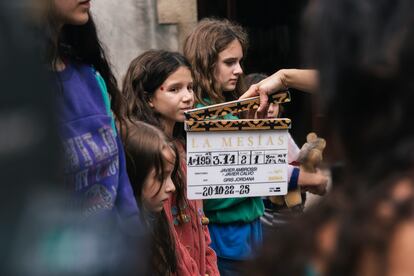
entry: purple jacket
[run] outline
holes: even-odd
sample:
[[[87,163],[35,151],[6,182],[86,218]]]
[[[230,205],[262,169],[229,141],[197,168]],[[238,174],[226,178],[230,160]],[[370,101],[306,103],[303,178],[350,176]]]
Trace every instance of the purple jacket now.
[[[134,221],[139,224],[139,212],[128,176],[126,172],[125,157],[122,144],[113,125],[113,118],[105,103],[106,92],[100,86],[98,81],[100,77],[90,66],[72,63],[67,65],[64,71],[57,73],[59,91],[57,95],[57,102],[59,110],[59,125],[64,148],[65,164],[65,184],[67,189],[73,191],[76,205],[81,211],[84,216],[99,215],[114,215],[122,220]]]

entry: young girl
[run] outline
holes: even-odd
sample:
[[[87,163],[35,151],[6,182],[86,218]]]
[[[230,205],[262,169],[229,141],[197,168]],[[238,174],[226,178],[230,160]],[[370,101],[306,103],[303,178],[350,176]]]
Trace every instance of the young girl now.
[[[68,0],[49,0],[48,8],[44,17],[43,27],[46,44],[46,61],[52,73],[57,88],[56,97],[58,112],[58,121],[65,152],[65,170],[64,178],[66,186],[75,196],[78,207],[84,216],[97,215],[114,219],[124,226],[132,227],[135,232],[139,231],[138,209],[126,171],[124,154],[122,145],[116,131],[109,98],[111,97],[115,115],[118,115],[117,108],[120,98],[115,80],[98,39],[96,29],[90,13],[90,1]]]
[[[208,220],[204,217],[202,201],[190,201],[186,199],[185,185],[186,175],[186,163],[184,143],[180,134],[183,130],[182,124],[177,126],[177,123],[181,123],[185,120],[184,111],[192,108],[194,103],[193,82],[190,64],[181,54],[164,51],[151,50],[144,53],[132,61],[126,75],[123,85],[123,93],[128,102],[124,117],[142,120],[163,130],[167,137],[172,140],[178,149],[180,160],[180,166],[179,173],[174,180],[176,187],[176,192],[170,202],[164,206],[170,222],[174,225],[177,253],[177,275],[218,275],[216,256],[213,250],[209,247],[210,237],[206,224]]]
[[[152,241],[151,254],[150,258],[151,262],[151,270],[153,275],[170,275],[177,272],[177,260],[175,251],[174,240],[166,215],[164,208],[164,204],[176,190],[171,177],[177,173],[178,165],[178,157],[172,145],[168,143],[164,134],[158,129],[148,124],[137,121],[132,123],[128,129],[128,135],[125,141],[125,147],[127,154],[127,164],[128,172],[138,204],[142,211],[142,219],[150,230]]]
[[[243,93],[242,76],[243,72],[241,62],[246,52],[248,43],[246,33],[241,27],[226,20],[203,19],[186,39],[184,46],[184,54],[189,60],[193,68],[194,74],[196,107],[214,104],[237,99]],[[262,199],[258,197],[249,197],[247,198],[236,198],[205,200],[204,204],[205,211],[210,220],[209,228],[212,240],[212,246],[218,255],[218,264],[221,275],[241,275],[241,262],[252,255],[255,248],[262,243],[262,230],[260,219],[264,211]],[[299,173],[291,179],[292,186],[301,185],[305,182]],[[319,174],[313,185],[326,185],[327,179]],[[237,117],[226,114],[225,119],[237,119]]]

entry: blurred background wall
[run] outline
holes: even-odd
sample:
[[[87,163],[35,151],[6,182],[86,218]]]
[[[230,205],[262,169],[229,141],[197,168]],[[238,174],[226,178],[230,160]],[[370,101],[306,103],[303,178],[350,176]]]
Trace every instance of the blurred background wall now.
[[[106,46],[117,76],[119,82],[126,71],[130,61],[136,56],[149,49],[162,49],[174,51],[179,51],[183,38],[186,33],[197,21],[196,8],[196,0],[125,0],[119,1],[107,0],[93,1],[92,10],[95,17],[101,39]]]
[[[262,0],[248,1],[226,0],[124,0],[120,1],[106,0],[94,1],[92,10],[95,15],[102,40],[107,47],[120,84],[130,61],[139,54],[149,49],[161,49],[177,51],[181,51],[184,38],[200,18],[209,17],[226,18],[240,23],[249,32],[250,44],[249,51],[244,61],[245,74],[256,72],[270,74],[281,68],[301,68],[305,66],[302,61],[301,54],[306,46],[301,43],[301,16],[309,0],[286,1],[278,0]],[[292,119],[293,123],[292,134],[299,145],[304,144],[307,132],[319,130],[322,115],[316,112],[317,108],[312,96],[301,91],[291,90],[292,102],[286,105],[284,116]]]

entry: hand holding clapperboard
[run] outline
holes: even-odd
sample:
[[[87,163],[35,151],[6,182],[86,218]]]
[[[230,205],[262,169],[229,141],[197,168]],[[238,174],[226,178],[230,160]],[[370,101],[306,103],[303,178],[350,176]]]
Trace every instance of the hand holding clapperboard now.
[[[219,120],[219,118],[229,114],[234,115],[244,111],[249,111],[257,109],[259,105],[259,96],[247,99],[218,104],[186,111],[185,129],[187,132],[187,194],[189,199],[226,198],[237,197],[287,195],[287,150],[288,130],[291,124],[288,118]],[[289,91],[284,91],[269,95],[269,102],[281,104],[291,101]]]

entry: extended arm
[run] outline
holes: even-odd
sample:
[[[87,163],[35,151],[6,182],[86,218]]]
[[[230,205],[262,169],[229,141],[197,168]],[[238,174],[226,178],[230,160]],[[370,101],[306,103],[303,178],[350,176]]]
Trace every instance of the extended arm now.
[[[260,112],[264,111],[268,103],[268,99],[267,95],[277,91],[284,90],[289,88],[293,88],[308,92],[313,92],[317,90],[319,85],[318,72],[317,70],[305,69],[281,69],[272,75],[256,84],[254,84],[239,98],[242,99],[260,95],[260,106],[258,110]]]

